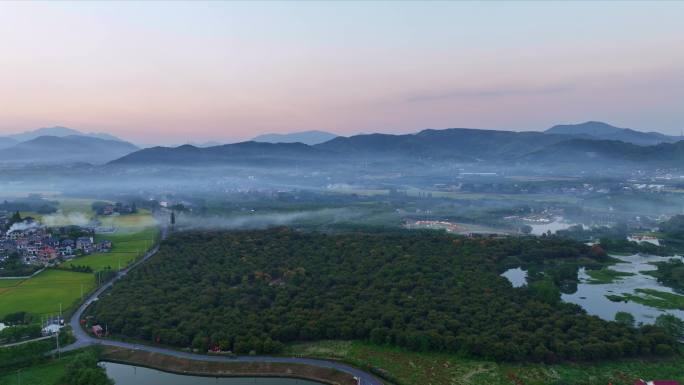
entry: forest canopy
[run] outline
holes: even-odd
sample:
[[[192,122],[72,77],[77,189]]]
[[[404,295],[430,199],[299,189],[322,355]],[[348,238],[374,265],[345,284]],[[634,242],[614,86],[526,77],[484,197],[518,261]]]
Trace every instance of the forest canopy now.
[[[163,243],[160,252],[125,278],[90,308],[90,313],[112,333],[178,347],[230,350],[239,354],[277,352],[285,343],[326,339],[357,339],[422,351],[448,351],[470,356],[504,360],[559,361],[673,354],[674,340],[660,328],[652,326],[637,328],[587,315],[579,306],[562,302],[552,279],[541,279],[528,287],[514,288],[500,274],[502,264],[512,258],[524,262],[551,262],[555,259],[600,259],[606,256],[579,242],[552,237],[461,238],[445,234],[416,232],[323,234],[299,232],[284,228],[257,231],[197,232],[178,233]]]

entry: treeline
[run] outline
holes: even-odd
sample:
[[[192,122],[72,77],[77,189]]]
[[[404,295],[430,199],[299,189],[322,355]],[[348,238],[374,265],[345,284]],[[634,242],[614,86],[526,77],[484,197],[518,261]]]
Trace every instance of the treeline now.
[[[184,348],[231,350],[239,354],[276,352],[285,343],[326,339],[359,339],[421,351],[442,351],[506,361],[596,360],[609,358],[674,354],[675,341],[661,329],[650,325],[637,328],[587,315],[579,306],[562,302],[552,279],[541,279],[526,287],[513,289],[508,281],[499,275],[501,264],[512,259],[528,263],[554,263],[553,259],[590,260],[606,258],[602,251],[568,239],[525,237],[467,239],[436,233],[356,233],[336,234],[300,233],[285,228],[261,231],[179,233],[163,243],[159,253],[129,275],[91,307],[91,314],[112,333]]]
[[[4,369],[16,367],[36,364],[44,361],[47,353],[56,348],[56,340],[50,339],[27,343],[10,347],[0,348],[0,369]],[[73,341],[73,337],[68,333],[59,333],[60,346],[65,346]]]
[[[56,201],[51,201],[43,198],[38,195],[31,194],[28,198],[19,198],[11,201],[3,200],[0,204],[0,211],[15,212],[23,211],[24,212],[35,212],[41,214],[51,214],[56,212],[60,203]]]
[[[629,234],[627,227],[622,223],[612,227],[604,226],[593,227],[585,229],[582,225],[576,225],[556,232],[556,236],[568,238],[583,242],[598,242],[605,250],[615,253],[641,253],[664,256],[667,255],[672,255],[676,252],[672,247],[664,246],[659,246],[651,243],[630,241],[627,238]]]
[[[671,218],[667,221],[660,224],[659,229],[664,235],[664,239],[667,244],[675,248],[680,252],[684,252],[684,215],[676,215]]]

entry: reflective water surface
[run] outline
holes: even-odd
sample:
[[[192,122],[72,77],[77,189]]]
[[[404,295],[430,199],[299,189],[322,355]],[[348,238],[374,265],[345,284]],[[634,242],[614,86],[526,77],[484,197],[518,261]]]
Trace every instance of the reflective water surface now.
[[[614,320],[615,314],[620,311],[627,312],[633,315],[636,322],[653,323],[660,314],[671,313],[684,320],[684,310],[664,310],[632,302],[612,302],[605,295],[620,295],[624,293],[637,294],[634,289],[654,289],[660,291],[674,293],[672,289],[659,283],[656,278],[641,272],[657,269],[651,262],[666,261],[673,257],[663,257],[637,254],[629,256],[612,256],[622,261],[608,268],[614,271],[633,273],[635,275],[618,278],[615,282],[604,284],[594,284],[588,283],[591,279],[586,273],[585,268],[580,268],[578,276],[579,280],[576,291],[570,294],[562,294],[562,300],[582,306],[589,314],[596,315],[607,320]],[[526,284],[527,272],[518,267],[508,270],[501,275],[508,279],[515,288]]]
[[[308,380],[284,378],[252,377],[206,377],[175,374],[147,368],[108,362],[101,362],[100,365],[105,368],[108,376],[114,380],[117,385],[217,385],[215,384],[225,385],[323,385],[320,383]]]

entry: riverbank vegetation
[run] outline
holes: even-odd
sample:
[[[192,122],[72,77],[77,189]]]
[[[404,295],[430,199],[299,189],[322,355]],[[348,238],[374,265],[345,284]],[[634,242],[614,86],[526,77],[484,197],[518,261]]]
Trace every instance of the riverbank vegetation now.
[[[300,364],[261,362],[233,362],[229,361],[215,362],[196,360],[190,360],[163,354],[113,347],[104,347],[101,358],[106,361],[141,366],[176,373],[181,373],[186,375],[207,376],[268,377],[285,377],[304,378],[328,384],[351,385],[356,385],[357,382],[352,375],[330,368]]]
[[[653,263],[658,269],[654,271],[648,271],[646,273],[656,277],[661,283],[677,290],[684,292],[684,262],[679,259],[670,259],[670,261]]]
[[[622,277],[633,276],[634,273],[623,272],[619,272],[608,268],[603,268],[596,270],[586,270],[587,275],[591,278],[587,283],[594,284],[606,284],[614,282]]]
[[[525,287],[513,289],[505,278],[499,276],[501,265],[512,260],[538,264],[556,260],[603,261],[605,254],[578,242],[554,237],[464,238],[429,232],[359,233],[333,234],[303,233],[282,228],[262,231],[192,232],[177,234],[163,244],[159,253],[130,274],[90,308],[90,313],[98,323],[107,324],[111,333],[163,344],[206,351],[211,348],[232,351],[239,354],[278,352],[286,343],[327,339],[355,339],[422,352],[443,352],[504,361],[528,360],[549,362],[674,354],[675,341],[656,326],[644,326],[639,329],[589,316],[577,305],[561,303],[559,291],[552,279],[541,279]]]
[[[360,341],[320,341],[311,343],[300,343],[288,345],[282,353],[287,356],[298,355],[339,360],[353,364],[365,370],[378,374],[398,385],[428,384],[437,385],[470,384],[507,385],[514,384],[537,385],[559,384],[568,385],[632,385],[637,378],[663,378],[684,381],[684,358],[678,356],[674,358],[654,360],[650,359],[637,359],[617,360],[594,363],[575,363],[545,364],[507,363],[472,359],[449,353],[431,352],[416,352],[394,347],[377,345]]]
[[[638,288],[634,290],[636,294],[626,293],[619,295],[611,295],[610,300],[615,301],[630,301],[644,305],[666,310],[669,309],[677,309],[684,310],[684,295],[680,295],[648,288]]]
[[[104,371],[97,364],[100,358],[101,348],[89,348],[63,354],[61,357],[45,356],[45,352],[52,349],[44,344],[49,350],[39,349],[32,349],[30,360],[25,360],[8,366],[4,365],[0,366],[0,385],[18,385],[22,384],[41,385],[109,385],[113,384]],[[33,355],[34,350],[38,353]]]

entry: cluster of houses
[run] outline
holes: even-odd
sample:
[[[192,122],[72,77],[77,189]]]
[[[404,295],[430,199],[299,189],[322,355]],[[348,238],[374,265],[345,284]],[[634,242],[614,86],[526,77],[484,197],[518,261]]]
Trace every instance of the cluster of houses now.
[[[79,233],[88,235],[73,237],[69,236],[74,233],[67,228],[47,228],[28,218],[23,221],[20,226],[13,226],[8,230],[0,234],[0,262],[16,252],[26,264],[47,265],[54,263],[58,258],[65,259],[71,258],[77,255],[85,255],[97,252],[107,252],[112,248],[112,244],[109,240],[94,241],[92,230],[79,228]]]
[[[97,202],[93,204],[93,210],[99,215],[103,215],[107,216],[112,215],[120,215],[136,213],[137,209],[135,203],[129,204],[119,202],[113,203]]]

